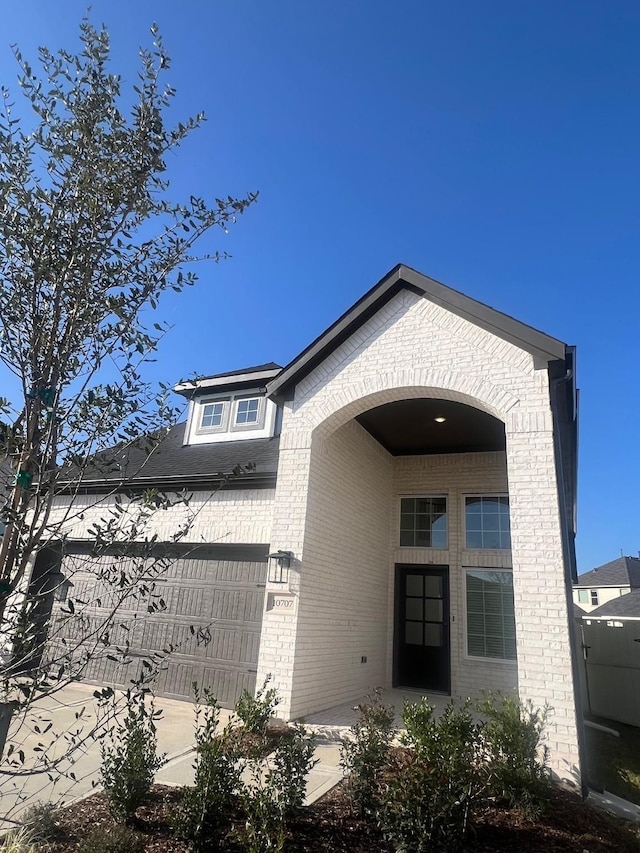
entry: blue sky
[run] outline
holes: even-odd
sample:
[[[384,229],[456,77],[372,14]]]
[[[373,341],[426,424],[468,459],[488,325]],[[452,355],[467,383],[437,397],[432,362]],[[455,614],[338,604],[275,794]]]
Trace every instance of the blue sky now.
[[[271,0],[182,0],[181,4],[144,0],[93,0],[92,22],[106,23],[112,35],[114,69],[134,83],[138,46],[150,44],[148,25],[157,20],[173,60],[169,80],[177,87],[176,118],[204,110],[209,119],[170,162],[176,198],[195,192],[209,198],[259,189],[260,200],[227,235],[214,235],[208,247],[232,252],[232,261],[201,268],[197,288],[167,301],[162,311],[176,326],[163,343],[149,376],[171,382],[195,372],[207,374],[271,360],[285,364],[399,261],[578,347],[578,381],[581,388],[580,465],[578,558],[580,572],[640,548],[639,382],[640,82],[640,5],[636,2],[593,0],[452,0],[446,3],[427,0]],[[38,44],[75,49],[77,28],[87,3],[72,1],[24,0],[4,6],[0,45],[0,81],[15,90],[16,66],[9,45],[15,42],[34,61]],[[0,372],[0,394],[11,386]]]

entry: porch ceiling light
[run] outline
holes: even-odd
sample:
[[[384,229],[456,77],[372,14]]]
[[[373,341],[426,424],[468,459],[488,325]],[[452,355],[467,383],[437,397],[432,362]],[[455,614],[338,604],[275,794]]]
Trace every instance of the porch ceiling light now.
[[[285,583],[288,579],[288,573],[293,555],[292,551],[279,550],[268,555],[269,565],[268,578],[269,582],[276,583]]]
[[[442,416],[437,416],[439,417],[435,417],[434,420],[437,423],[444,423],[446,420],[446,418]]]

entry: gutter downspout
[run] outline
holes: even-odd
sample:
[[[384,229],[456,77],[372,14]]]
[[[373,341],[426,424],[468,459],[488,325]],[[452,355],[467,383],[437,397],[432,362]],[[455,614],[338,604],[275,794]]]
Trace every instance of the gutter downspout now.
[[[565,488],[565,473],[563,465],[563,451],[559,426],[558,397],[560,389],[569,381],[574,379],[574,368],[567,368],[565,356],[565,374],[550,380],[550,399],[553,421],[553,436],[555,455],[555,462],[560,514],[567,612],[573,681],[573,689],[580,768],[580,776],[582,795],[586,799],[592,786],[589,783],[584,720],[579,685],[579,676],[577,650],[575,646],[575,632],[572,628],[573,624],[573,576],[576,572],[575,557],[574,532],[570,530],[568,525],[567,500]],[[576,440],[576,470],[577,468],[577,438]],[[577,476],[575,487],[577,490]],[[571,516],[575,518],[573,511]]]

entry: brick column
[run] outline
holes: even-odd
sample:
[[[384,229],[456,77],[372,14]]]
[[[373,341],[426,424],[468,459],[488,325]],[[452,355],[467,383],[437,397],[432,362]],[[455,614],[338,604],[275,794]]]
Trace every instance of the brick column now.
[[[523,700],[531,700],[536,707],[548,702],[552,707],[547,731],[553,769],[559,776],[579,781],[579,761],[570,646],[570,629],[566,596],[551,412],[543,411],[524,412],[516,410],[507,417],[506,428],[517,646],[519,693]]]
[[[293,551],[294,557],[289,572],[288,583],[273,584],[267,581],[265,593],[265,606],[261,633],[257,685],[261,685],[267,675],[271,675],[281,700],[277,712],[280,717],[289,720],[290,713],[298,613],[298,597],[300,586],[300,572],[306,520],[311,450],[311,431],[288,431],[283,428],[281,439],[271,541],[270,546],[271,552],[282,550]],[[293,595],[293,605],[291,609],[283,610],[270,606],[273,602],[273,595]]]

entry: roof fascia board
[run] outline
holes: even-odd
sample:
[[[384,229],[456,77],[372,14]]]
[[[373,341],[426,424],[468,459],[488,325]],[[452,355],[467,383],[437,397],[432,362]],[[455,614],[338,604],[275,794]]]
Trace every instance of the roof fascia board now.
[[[546,361],[566,358],[566,344],[514,318],[408,267],[402,267],[402,278],[420,289],[429,300],[496,335],[511,342],[516,346]]]
[[[399,265],[394,268],[282,370],[267,386],[267,396],[279,399],[289,399],[292,395],[291,389],[347,337],[397,292],[404,287],[523,349],[546,362],[566,357],[566,347],[564,343],[544,333],[455,290],[404,265]]]
[[[278,376],[267,384],[267,396],[276,398],[288,396],[280,391],[286,388],[300,374],[305,375],[326,357],[335,346],[362,321],[363,315],[369,316],[391,296],[399,289],[401,267],[399,266],[392,270],[366,293],[282,370]]]
[[[582,615],[580,618],[592,621],[640,621],[640,616],[632,616],[616,614],[594,616],[586,612],[583,617]]]
[[[271,369],[252,373],[237,374],[230,376],[226,376],[218,379],[214,378],[181,382],[174,386],[174,392],[181,394],[190,394],[214,388],[225,388],[236,385],[252,383],[258,384],[262,381],[269,380],[274,378],[282,371],[279,369]]]
[[[132,490],[136,491],[152,488],[159,488],[167,490],[191,488],[201,490],[206,487],[227,490],[254,488],[260,489],[274,487],[276,483],[277,473],[268,473],[250,474],[235,477],[230,474],[190,475],[163,476],[117,480],[102,479],[98,480],[75,481],[67,483],[59,483],[55,493],[61,495],[92,492],[108,494]]]

